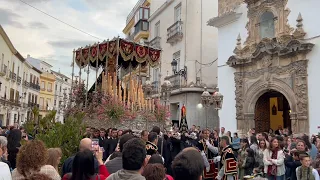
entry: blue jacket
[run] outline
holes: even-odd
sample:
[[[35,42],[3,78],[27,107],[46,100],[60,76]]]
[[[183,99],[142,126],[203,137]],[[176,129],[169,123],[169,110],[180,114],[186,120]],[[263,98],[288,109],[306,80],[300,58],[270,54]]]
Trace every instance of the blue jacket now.
[[[233,149],[240,149],[240,138],[233,138],[233,142],[232,145]]]

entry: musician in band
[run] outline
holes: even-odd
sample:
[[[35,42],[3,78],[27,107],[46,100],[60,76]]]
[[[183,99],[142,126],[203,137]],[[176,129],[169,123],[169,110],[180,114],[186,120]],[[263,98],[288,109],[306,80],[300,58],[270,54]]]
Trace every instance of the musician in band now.
[[[204,153],[209,163],[209,167],[206,168],[203,173],[203,179],[206,180],[212,180],[216,179],[218,171],[217,164],[214,163],[217,161],[217,157],[219,152],[219,149],[218,148],[214,146],[214,144],[213,140],[209,138],[210,134],[210,130],[206,129],[202,131],[203,139],[201,139],[198,143],[198,149]]]
[[[157,133],[153,132],[150,132],[148,136],[148,141],[146,143],[146,147],[147,155],[153,156],[151,155],[155,154],[158,154],[158,149],[157,145],[158,141],[158,137]]]
[[[230,138],[226,136],[222,136],[220,139],[220,145],[222,149],[221,156],[220,166],[221,168],[219,171],[217,178],[219,180],[237,180],[237,161],[231,146],[230,145]]]

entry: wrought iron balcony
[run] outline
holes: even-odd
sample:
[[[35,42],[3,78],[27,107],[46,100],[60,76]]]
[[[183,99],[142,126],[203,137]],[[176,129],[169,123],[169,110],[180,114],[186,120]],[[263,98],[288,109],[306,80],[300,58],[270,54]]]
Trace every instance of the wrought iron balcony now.
[[[153,46],[152,47],[160,49],[161,47],[161,37],[157,37],[159,36],[156,37],[150,41],[149,46]]]
[[[19,75],[17,78],[17,83],[20,84],[21,84],[21,77]]]
[[[35,90],[40,91],[40,85],[34,83],[30,83],[30,87]]]
[[[28,107],[32,108],[35,107],[39,108],[39,104],[34,103],[30,102],[28,102]]]
[[[17,80],[17,76],[16,73],[11,72],[11,79],[12,81],[16,81]]]
[[[181,76],[178,74],[176,74],[171,76],[165,77],[165,80],[169,80],[171,83],[173,91],[174,89],[178,89],[181,88]]]
[[[0,75],[1,76],[3,76],[7,75],[7,66],[3,64],[1,68]]]
[[[182,40],[183,36],[182,26],[183,22],[182,21],[178,21],[176,22],[167,29],[167,43],[173,44],[177,42]]]
[[[23,86],[27,88],[30,86],[29,81],[28,83],[25,79],[25,81],[23,81]]]

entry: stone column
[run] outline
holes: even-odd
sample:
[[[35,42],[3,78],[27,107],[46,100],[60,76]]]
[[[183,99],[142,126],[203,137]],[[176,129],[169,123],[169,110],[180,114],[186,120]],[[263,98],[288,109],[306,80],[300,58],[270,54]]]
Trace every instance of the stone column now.
[[[299,128],[298,124],[297,115],[295,112],[291,112],[290,115],[291,125],[291,129],[293,134],[299,133]]]

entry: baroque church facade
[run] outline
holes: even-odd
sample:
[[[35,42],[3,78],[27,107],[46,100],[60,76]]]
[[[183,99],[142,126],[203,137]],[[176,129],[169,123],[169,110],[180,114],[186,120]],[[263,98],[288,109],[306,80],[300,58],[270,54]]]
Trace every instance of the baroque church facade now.
[[[319,116],[320,84],[320,45],[320,24],[315,18],[320,14],[317,7],[320,7],[320,1],[316,0],[219,0],[219,15],[209,20],[208,25],[218,28],[219,39],[218,60],[218,84],[219,90],[224,96],[223,106],[219,113],[221,126],[232,132],[240,131],[245,132],[254,127],[259,133],[282,127],[291,129],[295,133],[304,133],[313,134],[319,132],[320,124]]]

